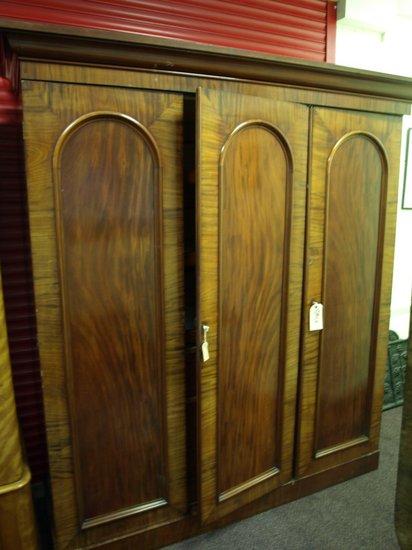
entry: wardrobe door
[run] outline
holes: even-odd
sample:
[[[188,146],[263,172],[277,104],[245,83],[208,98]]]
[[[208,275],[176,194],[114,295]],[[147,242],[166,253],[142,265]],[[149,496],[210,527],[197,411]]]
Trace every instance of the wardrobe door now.
[[[201,513],[203,522],[208,523],[254,500],[291,479],[292,466],[302,278],[308,115],[307,107],[250,96],[203,90],[198,93],[198,165],[199,347],[207,338],[209,359],[206,354],[199,358],[200,393],[200,411]]]
[[[399,154],[400,118],[354,112],[316,108],[313,112],[312,140],[310,150],[310,180],[308,206],[303,328],[302,372],[298,453],[298,475],[307,475],[353,459],[376,450],[378,445],[388,329]],[[324,327],[319,330],[310,330],[309,314],[313,301],[324,305]]]
[[[183,294],[182,269],[182,186],[181,177],[182,99],[180,95],[103,87],[35,82],[24,82],[24,124],[35,291],[57,543],[59,547],[82,547],[180,518],[186,512],[185,463]]]

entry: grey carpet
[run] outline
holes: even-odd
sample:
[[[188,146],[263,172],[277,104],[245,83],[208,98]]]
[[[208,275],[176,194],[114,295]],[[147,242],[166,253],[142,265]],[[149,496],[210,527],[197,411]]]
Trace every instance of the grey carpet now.
[[[393,516],[401,416],[401,407],[383,413],[380,465],[378,470],[330,488],[295,502],[268,511],[218,530],[169,546],[168,550],[200,549],[208,550],[223,549],[250,550],[258,549],[301,550],[398,550],[393,521]]]

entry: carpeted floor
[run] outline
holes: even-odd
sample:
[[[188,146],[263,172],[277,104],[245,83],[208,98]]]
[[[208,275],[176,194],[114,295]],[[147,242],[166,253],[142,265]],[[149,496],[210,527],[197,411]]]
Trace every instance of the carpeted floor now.
[[[216,531],[170,546],[168,550],[200,549],[209,550],[252,550],[256,549],[297,550],[388,550],[399,549],[394,530],[393,515],[401,417],[402,409],[396,408],[383,413],[380,465],[378,470],[346,482],[300,500],[271,510]]]

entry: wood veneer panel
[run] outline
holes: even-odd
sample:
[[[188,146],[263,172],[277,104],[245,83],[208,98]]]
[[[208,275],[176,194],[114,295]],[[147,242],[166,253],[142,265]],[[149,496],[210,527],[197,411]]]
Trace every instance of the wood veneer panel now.
[[[144,530],[162,522],[177,520],[186,512],[183,262],[182,192],[181,163],[183,96],[108,88],[25,82],[24,92],[25,117],[24,121],[35,290],[53,495],[57,547],[82,547],[103,542],[131,530]]]
[[[198,184],[199,322],[209,324],[210,358],[206,363],[200,362],[200,410],[201,512],[203,522],[210,523],[257,498],[291,479],[292,466],[300,313],[308,119],[306,107],[202,89],[199,94],[198,117]]]
[[[313,89],[260,82],[247,81],[243,79],[236,80],[225,77],[212,77],[192,75],[175,75],[165,71],[156,73],[155,79],[152,71],[135,71],[128,69],[84,66],[36,61],[28,61],[22,60],[21,65],[22,79],[45,80],[62,82],[81,83],[143,88],[195,93],[199,86],[228,92],[259,96],[279,100],[307,104],[328,106],[358,110],[394,114],[409,114],[411,110],[410,102],[397,101],[370,97],[364,97],[356,94],[334,93]]]
[[[304,297],[302,365],[297,469],[298,475],[307,475],[356,458],[378,448],[383,380],[386,362],[386,347],[389,313],[399,156],[399,136],[400,120],[396,118],[338,110],[316,108],[313,113],[307,227],[305,293]],[[319,332],[309,332],[309,310],[313,301],[324,302],[324,329]]]
[[[161,500],[166,503],[166,466],[164,452],[164,424],[162,416],[163,390],[163,328],[160,275],[159,157],[153,143],[141,129],[122,119],[109,114],[83,120],[58,146],[56,179],[59,188],[62,267],[65,288],[66,326],[72,383],[74,424],[77,435],[76,448],[84,518],[88,519],[129,507]]]
[[[292,167],[286,144],[272,127],[256,122],[239,128],[224,145],[221,162],[220,201],[220,270],[219,293],[220,298],[219,369],[219,496],[220,500],[257,476],[274,474],[278,471],[280,455],[278,436],[280,432],[278,391],[282,333],[282,308],[284,265],[283,251],[287,248],[285,229],[291,201],[286,201]],[[259,429],[255,428],[259,418]]]
[[[325,221],[323,302],[326,318],[325,328],[321,333],[319,368],[316,438],[316,452],[324,452],[329,448],[351,442],[362,437],[368,437],[370,380],[370,368],[374,361],[376,318],[374,307],[376,276],[382,247],[379,238],[381,201],[386,194],[386,160],[380,145],[366,134],[351,134],[339,144],[329,158]]]
[[[0,465],[0,488],[16,482],[22,477],[24,465],[22,451],[20,446],[19,431],[19,427],[16,410],[13,385],[10,362],[10,358],[3,296],[1,272],[0,273],[0,400],[1,406],[0,410],[1,414],[0,432],[2,435],[1,442]]]

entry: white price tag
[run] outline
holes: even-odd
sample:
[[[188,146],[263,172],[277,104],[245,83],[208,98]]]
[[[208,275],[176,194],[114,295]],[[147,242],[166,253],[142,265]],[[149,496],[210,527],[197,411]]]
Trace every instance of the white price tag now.
[[[323,304],[317,302],[313,302],[312,306],[310,307],[309,316],[309,331],[316,331],[324,329],[323,308]]]
[[[205,362],[209,360],[209,355],[208,342],[206,341],[205,340],[202,344],[201,348],[202,354],[203,362]]]
[[[207,335],[210,329],[211,328],[207,325],[203,324],[202,326],[203,334],[203,342],[201,346],[202,357],[204,363],[208,361],[209,359],[209,347],[207,339]]]

